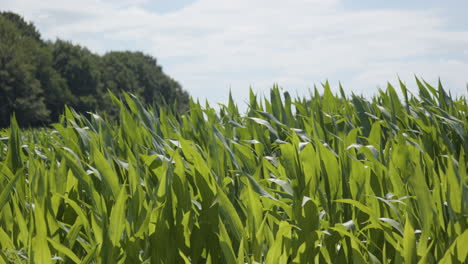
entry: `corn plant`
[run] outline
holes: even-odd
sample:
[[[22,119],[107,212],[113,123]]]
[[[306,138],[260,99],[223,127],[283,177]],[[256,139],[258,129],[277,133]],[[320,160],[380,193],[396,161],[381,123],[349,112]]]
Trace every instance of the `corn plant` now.
[[[176,114],[170,107],[146,108],[130,93],[119,99],[110,94],[119,114],[119,120],[110,121],[93,112],[85,116],[67,108],[60,121],[48,129],[20,130],[13,117],[10,128],[0,132],[0,263],[229,263],[462,263],[468,260],[468,178],[467,165],[468,141],[468,105],[465,97],[453,98],[439,84],[437,88],[417,79],[419,95],[414,95],[400,82],[401,96],[391,84],[370,99],[340,90],[340,95],[333,94],[328,83],[323,84],[323,94],[314,89],[309,98],[294,98],[274,85],[268,98],[262,98],[250,91],[249,109],[242,115],[231,97],[227,105],[220,105],[219,110],[193,101],[187,114]]]

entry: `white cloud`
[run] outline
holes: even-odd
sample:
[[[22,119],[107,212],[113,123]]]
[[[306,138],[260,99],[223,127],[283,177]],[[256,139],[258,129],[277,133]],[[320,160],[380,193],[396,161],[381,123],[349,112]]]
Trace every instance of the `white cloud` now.
[[[437,86],[438,79],[440,78],[445,89],[449,89],[453,95],[459,96],[466,93],[466,89],[468,68],[468,63],[457,60],[426,60],[428,59],[414,62],[406,62],[402,61],[396,62],[385,62],[372,64],[368,70],[361,73],[351,80],[350,84],[355,84],[356,92],[365,93],[365,89],[360,88],[359,85],[363,85],[369,87],[377,87],[386,88],[386,81],[390,81],[393,85],[398,86],[398,77],[405,81],[405,84],[416,88],[415,80],[415,76],[423,79],[432,85]],[[414,89],[417,95],[417,89]]]
[[[466,48],[468,44],[468,32],[453,32],[446,30],[448,18],[441,16],[439,10],[417,10],[389,9],[360,11],[344,9],[339,0],[297,0],[293,1],[265,0],[250,1],[200,0],[176,12],[161,14],[144,9],[145,0],[134,2],[126,0],[111,1],[85,0],[79,2],[51,0],[38,2],[31,0],[7,0],[5,7],[24,14],[27,18],[35,21],[46,37],[53,39],[57,36],[84,44],[96,51],[103,52],[109,49],[139,49],[156,56],[169,74],[179,81],[192,95],[215,102],[225,100],[230,86],[236,98],[245,98],[250,84],[263,93],[275,82],[293,92],[303,93],[314,84],[329,78],[335,84],[339,81],[354,91],[364,92],[375,91],[376,87],[396,78],[397,74],[413,86],[413,73],[420,75],[430,81],[441,77],[446,86],[458,94],[464,93],[468,74],[468,62],[466,58]]]

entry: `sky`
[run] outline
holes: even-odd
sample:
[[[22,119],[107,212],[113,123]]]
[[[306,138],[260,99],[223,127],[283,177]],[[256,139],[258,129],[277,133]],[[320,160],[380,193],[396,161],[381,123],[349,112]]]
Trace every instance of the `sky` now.
[[[35,24],[46,40],[65,39],[87,47],[94,52],[101,54],[113,50],[139,50],[156,57],[164,72],[176,80],[194,97],[201,101],[208,100],[211,104],[226,103],[230,90],[240,105],[247,101],[250,86],[257,94],[267,96],[272,85],[276,83],[293,96],[309,95],[309,90],[328,80],[335,92],[340,82],[346,92],[370,96],[377,93],[379,88],[385,88],[388,81],[397,87],[399,77],[417,95],[415,75],[434,85],[440,77],[444,87],[454,95],[468,95],[468,20],[464,13],[468,8],[468,1],[464,0],[295,0],[171,0],[83,0],[79,1],[57,0],[0,0],[0,9],[16,12]]]

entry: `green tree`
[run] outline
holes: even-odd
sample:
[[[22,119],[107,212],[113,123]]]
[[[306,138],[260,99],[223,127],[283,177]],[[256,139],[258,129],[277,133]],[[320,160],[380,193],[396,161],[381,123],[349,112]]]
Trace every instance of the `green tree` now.
[[[189,100],[188,93],[174,80],[165,74],[157,63],[156,59],[141,52],[110,52],[102,56],[94,54],[86,48],[59,39],[54,42],[44,42],[33,23],[25,21],[20,15],[10,12],[0,12],[0,126],[8,126],[10,115],[15,111],[19,123],[24,126],[42,125],[48,122],[57,122],[66,104],[81,113],[98,110],[112,114],[113,112],[111,101],[107,92],[108,89],[118,94],[122,91],[127,91],[140,96],[145,103],[160,105],[165,103],[171,105],[177,104],[176,111],[183,111],[188,108]]]
[[[75,45],[67,41],[58,40],[51,45],[53,60],[53,67],[66,81],[68,87],[73,95],[73,99],[70,105],[80,112],[93,111],[97,109],[99,98],[97,92],[100,76],[98,65],[98,56],[91,53],[89,50],[78,45]]]
[[[37,52],[37,60],[38,70],[36,74],[37,79],[41,82],[44,92],[44,97],[47,108],[50,110],[50,122],[57,122],[61,113],[63,113],[65,105],[71,105],[74,101],[74,97],[69,88],[67,82],[53,66],[52,43],[48,43],[46,47]]]
[[[40,81],[36,78],[37,66],[35,63],[35,54],[41,48],[36,39],[24,34],[16,27],[15,23],[0,15],[0,127],[8,126],[11,113],[16,113],[17,119],[21,125],[37,125],[48,121],[49,112],[42,96],[43,92]]]
[[[52,43],[47,43],[42,40],[38,31],[32,23],[28,23],[20,16],[11,12],[0,12],[0,16],[13,24],[16,28],[16,36],[22,44],[16,49],[17,53],[14,53],[18,60],[26,51],[27,57],[25,61],[30,65],[27,70],[27,75],[34,77],[34,81],[30,81],[29,76],[22,81],[29,83],[33,86],[39,85],[42,91],[39,100],[44,102],[49,112],[48,121],[57,122],[59,116],[63,111],[65,104],[70,104],[73,98],[65,80],[60,75],[52,66],[52,55],[50,47]],[[19,43],[14,42],[8,44],[8,47],[3,48],[2,51],[7,53]],[[19,116],[25,114],[30,117],[29,113],[21,113],[17,110],[18,119],[28,125],[34,122],[21,119]],[[25,45],[26,42],[29,50],[22,49]],[[37,93],[31,92],[34,96]]]
[[[5,12],[0,12],[0,17],[2,17],[12,22],[16,26],[18,33],[22,39],[23,38],[26,37],[31,38],[39,42],[42,42],[41,37],[39,32],[36,28],[33,23],[29,22],[26,22],[21,16],[17,14],[12,12],[7,11]]]
[[[176,102],[178,103],[178,110],[186,110],[188,105],[189,99],[188,93],[183,90],[179,83],[163,73],[162,67],[158,65],[156,59],[141,52],[132,52],[128,51],[122,52],[113,51],[106,54],[102,57],[101,64],[102,87],[117,93],[122,90],[130,92],[140,96],[145,102],[150,104],[154,103],[158,105],[165,103],[172,105]]]

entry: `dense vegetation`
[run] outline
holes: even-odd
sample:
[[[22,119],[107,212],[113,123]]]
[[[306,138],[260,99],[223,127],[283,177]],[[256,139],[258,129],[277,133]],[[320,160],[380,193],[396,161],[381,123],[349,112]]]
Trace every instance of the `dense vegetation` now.
[[[127,91],[137,95],[147,104],[161,105],[166,103],[172,105],[177,102],[176,108],[179,112],[188,109],[189,98],[187,94],[178,83],[163,73],[162,69],[157,63],[155,58],[140,52],[110,52],[101,56],[94,54],[87,49],[63,40],[49,41],[44,41],[33,24],[25,22],[21,16],[10,12],[0,12],[0,127],[9,126],[10,117],[14,111],[20,126],[37,126],[59,121],[58,117],[63,113],[65,105],[72,106],[77,112],[98,111],[111,116],[115,113],[115,108],[105,102],[109,102],[108,89],[118,94],[122,91]]]
[[[87,117],[68,109],[53,129],[20,131],[15,122],[0,135],[0,262],[65,263],[402,263],[462,263],[468,259],[468,176],[467,172],[468,132],[468,106],[466,98],[451,99],[443,90],[418,81],[419,97],[412,96],[402,83],[403,102],[391,86],[369,101],[359,96],[334,95],[325,83],[323,95],[315,91],[310,98],[292,98],[274,86],[270,100],[259,100],[251,92],[248,112],[242,116],[232,100],[218,111],[191,101],[189,114],[181,115],[167,109],[146,109],[131,95],[125,93],[122,101],[110,96],[119,109],[119,121],[114,123],[94,114]]]

